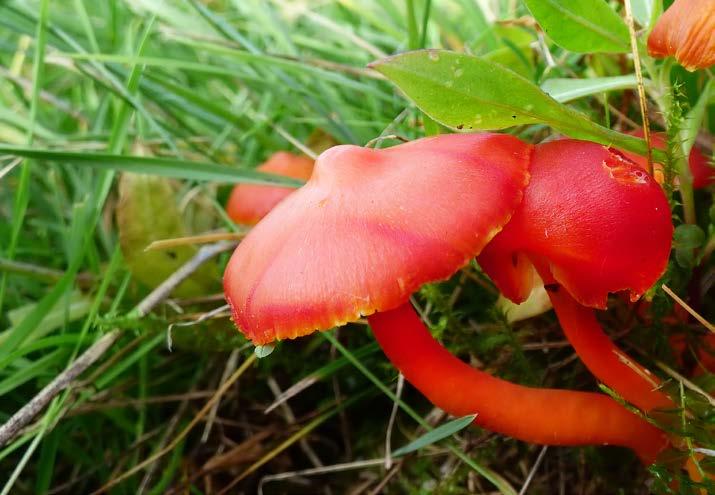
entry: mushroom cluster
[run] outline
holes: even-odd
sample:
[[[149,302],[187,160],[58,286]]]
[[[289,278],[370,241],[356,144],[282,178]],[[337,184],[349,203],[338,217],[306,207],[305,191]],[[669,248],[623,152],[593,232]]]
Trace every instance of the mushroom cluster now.
[[[566,336],[584,363],[596,377],[622,397],[645,411],[674,406],[669,398],[657,389],[657,379],[618,349],[603,332],[590,308],[605,309],[608,293],[628,290],[634,302],[664,273],[669,255],[673,230],[669,205],[661,189],[653,179],[619,152],[594,143],[568,140],[560,140],[538,146],[530,167],[531,180],[524,199],[509,223],[478,257],[479,264],[506,296],[516,302],[525,300],[532,288],[530,277],[534,267],[544,281],[555,310]]]
[[[629,291],[633,300],[641,296],[664,272],[671,246],[672,227],[668,202],[657,182],[621,153],[593,143],[568,139],[532,146],[506,134],[445,134],[379,150],[344,145],[329,149],[319,157],[308,183],[282,201],[249,233],[230,259],[224,277],[225,294],[236,326],[257,345],[337,327],[367,316],[374,335],[386,355],[406,379],[437,406],[454,415],[476,414],[475,424],[529,442],[553,445],[611,444],[629,447],[647,464],[670,444],[666,434],[604,394],[520,386],[466,365],[434,339],[411,306],[408,298],[423,284],[447,279],[474,258],[507,297],[520,302],[531,292],[534,271],[545,281],[561,324],[579,356],[600,380],[645,412],[673,406],[669,398],[657,389],[657,380],[613,345],[596,321],[592,308],[604,309],[609,292]]]

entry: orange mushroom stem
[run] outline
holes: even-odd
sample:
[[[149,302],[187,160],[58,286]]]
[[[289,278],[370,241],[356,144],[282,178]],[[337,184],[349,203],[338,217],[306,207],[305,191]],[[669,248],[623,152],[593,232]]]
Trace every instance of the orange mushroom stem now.
[[[651,462],[668,441],[661,432],[602,394],[527,388],[499,380],[463,364],[434,341],[408,305],[410,295],[425,283],[447,279],[474,257],[506,225],[521,202],[528,179],[533,147],[511,136],[495,134],[463,134],[432,137],[381,150],[339,145],[322,154],[308,183],[275,207],[248,235],[235,251],[224,274],[225,295],[238,328],[257,345],[297,337],[350,322],[366,315],[387,355],[414,385],[440,407],[454,414],[477,414],[477,423],[518,439],[553,445],[615,444],[633,448],[645,462]]]
[[[592,309],[580,305],[562,288],[556,285],[546,287],[564,333],[569,341],[578,352],[580,358],[589,369],[598,371],[598,377],[603,383],[617,385],[617,392],[623,397],[629,398],[634,405],[644,411],[651,411],[655,409],[666,409],[674,407],[673,402],[664,394],[658,391],[660,380],[647,369],[634,361],[614,344],[612,340],[605,334]]]
[[[615,346],[605,334],[595,318],[592,308],[605,309],[609,292],[629,291],[631,300],[636,301],[664,272],[670,251],[673,228],[667,199],[658,184],[635,164],[618,152],[594,143],[572,140],[560,140],[537,146],[531,164],[531,180],[522,202],[509,223],[484,250],[478,259],[481,266],[507,297],[517,302],[523,301],[531,290],[532,263],[547,285],[553,285],[549,295],[568,339],[591,372],[601,381],[625,399],[645,411],[660,407],[673,407],[673,403],[658,387],[658,380]]]
[[[632,448],[645,464],[652,464],[668,442],[661,431],[627,411],[604,394],[553,389],[533,388],[510,383],[473,368],[452,355],[434,339],[410,305],[405,304],[395,309],[374,314],[368,317],[374,335],[387,357],[403,373],[404,377],[433,403],[450,414],[461,416],[477,413],[475,423],[484,428],[536,444],[553,445],[618,445]]]

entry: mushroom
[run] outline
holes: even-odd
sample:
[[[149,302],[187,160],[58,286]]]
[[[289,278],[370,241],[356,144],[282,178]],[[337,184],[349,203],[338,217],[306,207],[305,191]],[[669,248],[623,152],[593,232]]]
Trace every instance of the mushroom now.
[[[434,340],[408,303],[410,295],[425,283],[447,279],[473,258],[503,228],[523,198],[533,147],[511,136],[496,134],[466,134],[434,136],[379,151],[347,145],[331,148],[318,158],[311,180],[264,218],[235,250],[224,275],[225,294],[235,323],[254,343],[260,345],[335,327],[366,316],[385,354],[415,387],[442,409],[454,415],[477,414],[475,422],[483,427],[529,442],[556,445],[614,444],[633,448],[645,462],[651,462],[667,443],[663,433],[602,394],[525,387],[492,377],[461,362]]]
[[[688,161],[690,173],[692,177],[692,185],[694,189],[703,189],[715,183],[715,168],[709,162],[707,158],[697,146],[693,146],[690,152]],[[666,150],[667,146],[664,132],[651,133],[651,145],[657,149]],[[623,150],[623,154],[641,168],[648,171],[648,163],[646,158],[640,155]],[[664,176],[663,165],[659,163],[654,163],[653,176],[659,184],[663,184],[665,180]],[[641,129],[628,133],[641,138],[644,136],[643,130]],[[675,183],[677,184],[677,178],[674,178]]]
[[[658,58],[673,56],[684,67],[690,71],[707,68],[715,63],[715,0],[676,0],[658,20],[650,34],[647,42],[649,55]]]
[[[257,223],[277,204],[296,189],[289,187],[247,184],[238,184],[233,189],[226,206],[227,215],[236,223],[246,225],[253,225]],[[314,161],[307,156],[297,155],[284,151],[280,151],[275,153],[265,162],[257,167],[257,170],[297,179],[306,180],[311,176]]]
[[[531,179],[522,202],[509,223],[482,252],[478,259],[479,264],[506,296],[516,302],[524,301],[531,289],[531,265],[535,267],[545,283],[557,315],[567,337],[582,360],[595,376],[622,397],[645,411],[674,406],[668,396],[659,390],[657,379],[618,349],[602,330],[591,308],[605,309],[608,293],[628,290],[632,301],[636,300],[664,273],[670,251],[673,230],[669,205],[663,191],[649,175],[617,151],[594,143],[572,140],[559,140],[536,146],[530,169]]]

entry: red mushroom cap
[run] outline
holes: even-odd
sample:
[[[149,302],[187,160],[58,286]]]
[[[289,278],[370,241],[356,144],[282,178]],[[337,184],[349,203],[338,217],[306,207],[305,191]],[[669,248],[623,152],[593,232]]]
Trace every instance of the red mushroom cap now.
[[[618,152],[595,143],[573,140],[560,140],[536,146],[531,165],[531,181],[524,194],[524,199],[509,223],[482,252],[477,261],[505,295],[516,302],[522,302],[531,291],[530,263],[534,263],[542,276],[552,275],[552,280],[545,279],[546,284],[556,282],[564,286],[580,304],[605,309],[608,292],[629,290],[634,300],[644,293],[665,270],[670,250],[673,229],[667,199],[658,184],[642,170]]]
[[[695,146],[693,146],[689,156],[689,167],[693,181],[693,187],[696,189],[704,188],[715,183],[715,167],[711,166],[705,155]],[[657,149],[665,150],[667,146],[664,133],[651,133],[651,142],[653,147]],[[623,154],[644,170],[647,170],[647,158],[631,152],[623,151]],[[662,164],[655,164],[654,177],[659,183],[663,183],[662,172]],[[643,137],[645,132],[641,129],[628,133],[638,137]]]
[[[691,71],[696,69],[709,67],[715,63],[715,0],[676,0],[659,19],[648,38],[648,51],[651,56],[658,58],[674,56],[681,65]]]
[[[383,150],[376,150],[347,145],[330,148],[319,157],[310,181],[282,202],[255,227],[235,251],[224,274],[224,289],[235,323],[255,344],[266,344],[276,339],[293,338],[357,320],[360,316],[397,307],[424,283],[448,278],[478,253],[507,222],[520,200],[528,179],[528,165],[533,147],[511,136],[496,134],[454,134],[422,139]]]
[[[238,184],[233,189],[226,206],[226,210],[229,217],[238,224],[253,225],[262,219],[272,208],[295,190],[295,188],[287,187],[248,184]],[[257,170],[297,179],[306,180],[310,177],[314,164],[313,160],[308,157],[281,151],[275,153],[265,162],[256,168]]]

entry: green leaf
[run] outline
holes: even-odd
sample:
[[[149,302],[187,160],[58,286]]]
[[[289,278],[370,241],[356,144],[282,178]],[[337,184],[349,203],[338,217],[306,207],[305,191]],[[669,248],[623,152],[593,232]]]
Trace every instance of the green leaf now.
[[[274,350],[276,346],[269,344],[267,345],[257,345],[254,349],[254,353],[258,359],[262,359],[270,355]]]
[[[689,268],[695,265],[696,257],[696,251],[705,243],[706,237],[705,233],[699,226],[690,224],[682,224],[675,229],[673,239],[673,245],[676,260],[681,267]]]
[[[176,201],[176,190],[168,179],[140,174],[124,173],[119,182],[119,202],[117,206],[117,223],[122,254],[133,277],[151,288],[157,286],[195,255],[197,251],[196,246],[178,246],[172,249],[144,251],[151,242],[162,239],[181,237],[187,235],[182,216]],[[205,263],[174,290],[173,294],[182,297],[196,296],[208,293],[217,289],[220,276],[215,263]]]
[[[682,141],[681,146],[684,157],[689,155],[703,121],[709,103],[712,96],[715,95],[713,81],[709,80],[702,92],[697,102],[688,113],[680,133]]]
[[[53,307],[61,297],[71,290],[76,275],[80,267],[84,254],[86,244],[91,234],[91,229],[78,229],[84,236],[81,249],[76,249],[70,252],[69,264],[63,275],[55,282],[54,286],[39,299],[36,304],[22,319],[18,324],[12,327],[12,331],[7,333],[0,347],[0,358],[7,356],[25,341],[28,337],[43,321],[50,313]],[[89,217],[92,213],[92,205],[83,201],[74,205],[72,211],[73,224],[77,226],[86,225]]]
[[[594,94],[598,94],[610,91],[634,88],[638,85],[635,75],[625,75],[623,76],[605,77],[582,79],[560,78],[548,79],[541,84],[541,89],[557,101],[563,103]]]
[[[537,38],[534,33],[517,26],[493,25],[492,29],[494,33],[499,39],[498,47],[482,53],[472,52],[487,60],[498,63],[531,80],[535,79],[536,67],[533,52],[532,45]]]
[[[588,140],[645,155],[647,150],[644,140],[622,134],[594,123],[585,115],[556,101],[527,79],[496,63],[474,56],[439,50],[420,50],[392,56],[373,63],[371,67],[383,74],[400,88],[423,111],[439,123],[456,130],[492,130],[527,124],[546,124],[572,138]],[[656,161],[665,162],[664,152],[655,149],[653,153]]]
[[[440,123],[456,129],[499,129],[522,124],[540,123],[539,114],[551,114],[559,111],[558,104],[524,78],[498,64],[483,59],[441,50],[425,50],[404,53],[375,62],[370,66],[385,75],[394,83],[425,112]]]
[[[629,35],[627,27],[621,17],[603,0],[525,0],[527,7],[546,33],[560,46],[571,51],[583,53],[605,52],[618,53],[624,53],[629,51]]]
[[[453,420],[438,427],[428,432],[415,440],[396,450],[392,454],[393,457],[397,457],[402,456],[438,442],[460,431],[470,425],[475,419],[477,415],[475,414]]]
[[[89,312],[91,305],[91,298],[84,296],[80,291],[73,291],[64,298],[57,301],[51,309],[45,313],[43,320],[34,328],[32,332],[27,338],[34,340],[38,339],[43,336],[69,322],[77,320],[84,317]],[[0,346],[12,334],[25,318],[37,308],[38,303],[31,303],[6,312],[11,325],[9,329],[0,333]]]
[[[631,6],[634,19],[643,27],[648,27],[654,14],[656,1],[654,0],[631,0]]]
[[[0,144],[0,153],[30,158],[88,166],[99,169],[108,170],[116,170],[200,181],[212,181],[230,183],[248,183],[291,186],[298,187],[303,184],[300,180],[259,172],[251,169],[230,167],[208,162],[199,162],[170,158],[123,156],[100,153],[56,151]]]
[[[61,366],[62,361],[68,352],[65,348],[60,348],[50,353],[43,355],[41,358],[30,361],[25,365],[7,374],[0,382],[0,396],[4,396],[24,384],[41,376],[47,376],[52,374],[51,370],[57,366]]]
[[[51,487],[53,476],[55,469],[55,465],[60,439],[62,435],[61,431],[53,430],[42,443],[39,460],[37,466],[37,473],[35,476],[35,493],[47,493]]]
[[[500,64],[527,78],[532,78],[535,71],[533,61],[527,55],[531,50],[530,42],[526,43],[516,44],[504,39],[505,46],[483,54],[482,57],[486,60]]]

